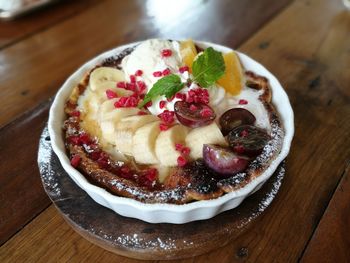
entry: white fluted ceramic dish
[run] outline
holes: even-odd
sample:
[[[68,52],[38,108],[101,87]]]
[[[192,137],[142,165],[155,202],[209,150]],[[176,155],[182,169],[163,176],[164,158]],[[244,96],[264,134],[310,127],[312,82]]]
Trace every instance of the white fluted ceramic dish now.
[[[92,59],[81,67],[69,77],[57,93],[50,110],[48,126],[53,149],[65,170],[77,185],[87,192],[88,195],[98,203],[110,209],[123,216],[135,218],[152,223],[186,223],[191,221],[208,219],[224,211],[237,207],[245,198],[259,189],[271,176],[279,165],[288,155],[291,143],[294,133],[294,115],[287,95],[276,77],[260,64],[251,58],[244,54],[238,52],[241,62],[246,70],[250,70],[259,75],[267,77],[272,89],[272,102],[278,112],[285,131],[285,135],[283,139],[283,145],[280,153],[267,169],[258,177],[244,187],[236,191],[224,195],[216,199],[199,201],[181,205],[169,204],[146,204],[129,198],[121,197],[111,194],[102,188],[92,184],[77,170],[72,167],[66,152],[63,139],[63,123],[66,118],[64,110],[65,103],[74,87],[83,77],[85,73],[105,59],[121,52],[126,48],[135,46],[138,43],[131,43],[106,52]],[[203,48],[210,47],[210,46],[219,51],[226,52],[231,51],[230,48],[215,44],[200,41],[196,41],[197,45]]]

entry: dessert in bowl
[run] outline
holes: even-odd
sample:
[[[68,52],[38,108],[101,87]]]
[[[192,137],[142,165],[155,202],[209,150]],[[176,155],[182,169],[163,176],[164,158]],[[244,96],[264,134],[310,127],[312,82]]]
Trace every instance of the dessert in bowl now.
[[[245,55],[219,45],[203,42],[153,39],[116,48],[101,55],[85,64],[68,79],[58,93],[50,110],[49,129],[53,148],[64,168],[74,181],[96,201],[122,215],[136,218],[149,222],[183,223],[195,220],[207,219],[223,211],[236,207],[249,195],[258,190],[273,173],[282,160],[287,156],[294,131],[292,110],[287,96],[276,78],[262,66]]]

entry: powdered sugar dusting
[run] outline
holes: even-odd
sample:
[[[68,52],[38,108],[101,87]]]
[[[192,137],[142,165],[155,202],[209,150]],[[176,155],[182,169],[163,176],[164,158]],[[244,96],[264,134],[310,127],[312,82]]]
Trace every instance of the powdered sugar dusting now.
[[[57,176],[55,169],[53,169],[52,164],[50,161],[53,158],[52,153],[51,143],[47,126],[46,126],[43,131],[40,138],[38,156],[38,164],[40,173],[42,177],[42,182],[44,185],[45,189],[49,190],[51,194],[55,196],[53,197],[60,197],[61,193],[56,176]]]
[[[151,202],[159,202],[174,201],[178,201],[182,199],[184,190],[179,187],[172,189],[160,191],[156,191],[152,192],[144,191],[138,187],[131,187],[127,184],[126,184],[119,180],[112,180],[108,182],[114,187],[120,190],[121,191],[122,190],[132,195],[132,196],[136,196],[139,200]]]
[[[90,228],[90,232],[99,237],[105,240],[113,243],[127,248],[140,249],[146,249],[150,250],[157,249],[166,250],[164,251],[175,249],[177,248],[176,244],[176,240],[168,237],[164,238],[156,237],[151,240],[148,240],[136,233],[132,234],[123,234],[119,236],[114,236],[113,234],[107,233],[101,230],[95,230],[94,228]],[[191,246],[194,242],[188,242]],[[187,244],[187,242],[184,243]]]
[[[254,210],[252,212],[249,216],[242,220],[238,226],[237,226],[239,229],[244,227],[253,220],[258,217],[261,213],[265,211],[266,209],[272,202],[279,190],[283,180],[285,173],[285,169],[283,165],[282,165],[276,170],[277,174],[271,189],[261,200],[258,205],[258,207]]]

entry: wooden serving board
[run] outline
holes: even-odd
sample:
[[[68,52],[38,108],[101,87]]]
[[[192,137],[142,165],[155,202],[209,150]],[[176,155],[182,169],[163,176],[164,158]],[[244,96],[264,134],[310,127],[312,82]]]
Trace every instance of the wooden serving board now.
[[[81,189],[76,185],[62,167],[56,155],[53,153],[47,128],[45,128],[41,136],[38,159],[42,182],[46,192],[62,216],[73,229],[85,238],[95,244],[112,252],[131,258],[159,260],[170,259],[177,259],[196,256],[225,245],[249,227],[252,223],[270,204],[276,195],[281,185],[282,180],[285,174],[285,161],[280,165],[274,174],[259,191],[249,197],[237,208],[220,214],[209,220],[197,221],[184,224],[151,224],[136,219],[120,216],[111,210],[96,203]]]

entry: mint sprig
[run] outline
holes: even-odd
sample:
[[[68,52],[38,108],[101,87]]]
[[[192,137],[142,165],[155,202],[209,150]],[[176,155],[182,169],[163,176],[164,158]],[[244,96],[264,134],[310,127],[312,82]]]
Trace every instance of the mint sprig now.
[[[170,74],[158,80],[149,91],[146,95],[144,99],[138,106],[140,108],[144,107],[147,103],[151,101],[157,97],[163,95],[165,95],[166,98],[170,98],[184,87],[185,83],[181,83],[181,79],[178,75],[172,74]]]
[[[221,52],[215,51],[212,47],[208,47],[210,48],[205,49],[202,54],[197,57],[192,66],[193,79],[188,81],[193,81],[198,83],[201,87],[206,88],[210,86],[216,82],[225,72],[225,65],[223,57]],[[159,96],[165,95],[166,98],[170,98],[183,88],[186,84],[181,82],[181,78],[177,75],[171,74],[160,79],[156,82],[146,95],[144,99],[138,106],[140,108],[144,107],[147,103]]]
[[[206,88],[210,86],[216,82],[225,72],[225,65],[223,57],[221,52],[215,51],[212,47],[208,47],[210,48],[205,49],[203,53],[193,62],[192,70],[194,78],[194,81],[198,83],[202,87]]]

